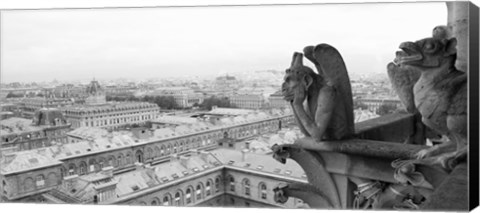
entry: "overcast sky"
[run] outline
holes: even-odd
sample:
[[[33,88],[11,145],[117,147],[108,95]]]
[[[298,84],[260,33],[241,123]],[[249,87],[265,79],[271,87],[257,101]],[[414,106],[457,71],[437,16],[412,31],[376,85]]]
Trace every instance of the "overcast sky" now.
[[[167,78],[173,76],[189,76],[215,75],[222,73],[271,69],[284,70],[289,66],[293,52],[302,50],[304,46],[322,43],[328,43],[336,47],[343,56],[349,71],[357,73],[384,72],[387,63],[392,60],[400,42],[414,40],[430,36],[433,28],[438,25],[446,24],[447,14],[445,3],[413,3],[391,4],[353,4],[331,5],[221,7],[108,9],[7,11],[2,13],[1,22],[1,82],[22,82],[85,79],[96,77],[101,79],[117,77],[143,79],[150,77]]]

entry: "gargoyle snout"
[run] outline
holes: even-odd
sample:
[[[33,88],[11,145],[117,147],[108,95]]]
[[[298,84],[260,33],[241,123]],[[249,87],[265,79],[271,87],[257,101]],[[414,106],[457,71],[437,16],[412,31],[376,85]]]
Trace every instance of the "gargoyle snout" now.
[[[404,42],[400,44],[399,48],[403,50],[412,50],[416,49],[416,44],[413,42]]]

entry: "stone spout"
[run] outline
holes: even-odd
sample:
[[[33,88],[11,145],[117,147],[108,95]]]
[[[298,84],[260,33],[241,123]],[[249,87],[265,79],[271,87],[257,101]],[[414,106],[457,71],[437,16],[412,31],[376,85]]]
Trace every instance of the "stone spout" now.
[[[286,203],[289,197],[294,197],[302,200],[306,203],[312,208],[319,209],[329,209],[334,207],[328,197],[326,196],[319,190],[315,187],[309,184],[301,183],[293,183],[289,184],[281,184],[277,187],[273,189],[274,191],[274,200],[279,203]]]

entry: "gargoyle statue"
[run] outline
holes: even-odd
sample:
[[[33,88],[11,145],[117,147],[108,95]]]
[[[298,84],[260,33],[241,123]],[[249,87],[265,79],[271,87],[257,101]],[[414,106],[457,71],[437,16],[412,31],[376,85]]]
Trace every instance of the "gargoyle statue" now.
[[[397,73],[406,70],[413,73],[417,72],[421,73],[414,86],[405,84],[403,89],[406,93],[411,88],[413,91],[413,98],[406,99],[407,104],[407,108],[414,111],[418,110],[422,117],[422,121],[425,125],[448,138],[448,141],[433,147],[419,151],[416,155],[418,159],[436,156],[434,163],[439,163],[445,168],[450,169],[457,163],[465,158],[468,150],[467,145],[467,74],[461,71],[455,69],[456,51],[456,39],[452,38],[448,39],[444,34],[437,32],[437,37],[434,30],[434,36],[431,38],[427,38],[414,42],[405,42],[400,45],[401,50],[396,53],[395,63],[399,65],[403,69],[396,69]],[[448,151],[456,146],[456,151]]]
[[[299,53],[294,53],[291,67],[287,69],[282,87],[282,92],[285,100],[290,102],[296,119],[300,129],[305,136],[314,138],[318,141],[323,140],[337,140],[346,138],[352,136],[354,132],[353,102],[349,78],[343,59],[337,50],[328,44],[321,44],[314,47],[310,46],[305,47],[304,52],[305,56],[317,67],[318,75],[310,68],[303,65],[303,54]]]

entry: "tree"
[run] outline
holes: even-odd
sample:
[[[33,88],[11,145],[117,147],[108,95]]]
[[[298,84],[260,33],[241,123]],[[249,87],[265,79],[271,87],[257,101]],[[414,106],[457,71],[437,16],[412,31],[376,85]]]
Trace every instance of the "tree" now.
[[[107,101],[114,101],[123,102],[127,101],[132,102],[146,102],[153,103],[157,104],[160,108],[165,109],[176,109],[180,108],[175,101],[174,97],[172,96],[149,96],[137,97],[133,95],[130,95],[126,96],[106,96]]]
[[[9,92],[6,97],[7,98],[14,98],[23,97],[23,95],[21,94],[16,94],[12,92]]]
[[[211,110],[213,106],[224,107],[232,107],[228,98],[224,97],[222,98],[214,96],[211,97],[206,99],[205,99],[202,104],[199,105],[200,108],[206,110]]]
[[[357,100],[355,100],[354,103],[354,109],[358,109],[359,108],[363,110],[369,109],[367,108],[369,107],[365,104]]]
[[[378,109],[376,113],[381,116],[388,114],[394,113],[397,109],[396,105],[388,104],[382,104]]]

